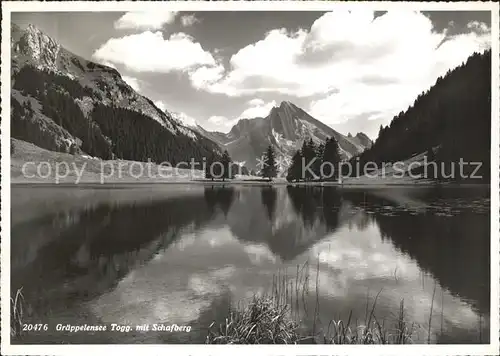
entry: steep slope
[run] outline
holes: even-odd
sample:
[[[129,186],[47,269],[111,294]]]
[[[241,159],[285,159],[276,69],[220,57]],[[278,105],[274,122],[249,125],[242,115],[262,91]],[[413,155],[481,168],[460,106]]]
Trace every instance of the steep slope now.
[[[181,161],[188,161],[192,158],[198,159],[220,153],[217,144],[206,138],[194,130],[181,124],[177,119],[159,109],[147,98],[135,92],[121,77],[115,69],[86,60],[64,49],[53,39],[31,25],[24,30],[15,25],[11,25],[12,39],[11,43],[12,63],[11,71],[12,83],[11,105],[12,137],[24,140],[50,150],[72,153],[84,153],[106,159],[117,158],[175,163]]]
[[[295,150],[299,149],[305,139],[312,138],[316,143],[323,142],[330,137],[335,137],[339,144],[342,158],[347,159],[361,152],[372,143],[365,135],[360,133],[354,138],[347,137],[339,133],[330,127],[317,120],[300,108],[289,102],[283,101],[278,107],[274,107],[266,118],[242,119],[226,134],[218,132],[204,132],[203,134],[215,141],[223,148],[228,150],[233,160],[245,161],[246,166],[253,169],[257,168],[257,158],[261,157],[266,148],[271,144],[274,148],[278,157],[282,158],[285,162],[289,161]]]
[[[481,162],[481,169],[474,175],[482,175],[484,180],[489,180],[490,174],[491,116],[491,50],[481,54],[475,52],[464,64],[450,71],[443,77],[438,78],[434,86],[420,95],[409,109],[395,117],[387,127],[381,128],[379,136],[371,148],[360,155],[360,163],[374,162],[379,164],[406,160],[411,157],[426,152],[429,156],[434,156],[432,160],[444,163],[446,170],[430,178],[461,180],[458,164],[461,158],[464,162]],[[471,175],[476,165],[466,165],[463,170],[464,175]],[[443,177],[451,174],[453,168],[456,172],[452,178]]]

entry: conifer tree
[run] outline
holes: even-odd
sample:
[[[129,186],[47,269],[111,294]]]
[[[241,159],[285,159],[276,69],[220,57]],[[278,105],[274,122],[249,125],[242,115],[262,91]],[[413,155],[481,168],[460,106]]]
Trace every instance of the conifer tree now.
[[[222,165],[221,167],[222,169],[222,176],[223,182],[225,179],[229,179],[233,178],[231,172],[231,165],[232,161],[227,150],[226,149],[223,153],[221,161]]]
[[[212,156],[211,156],[207,158],[205,164],[205,178],[208,179],[214,180],[213,170],[212,166],[214,161]]]
[[[331,138],[327,139],[325,146],[323,157],[323,172],[325,176],[330,178],[328,179],[333,179],[339,175],[339,164],[341,160],[339,152],[339,146],[335,138],[331,137]]]
[[[316,147],[315,154],[316,159],[313,165],[314,169],[313,170],[316,176],[317,176],[321,179],[322,179],[321,168],[323,160],[325,145],[324,143],[321,143]]]
[[[316,148],[312,139],[311,137],[309,140],[305,140],[302,147],[301,151],[301,155],[304,162],[304,167],[308,167],[311,162],[316,159]],[[301,178],[307,180],[312,180],[313,176],[310,170],[305,169],[304,173],[303,171],[302,173],[302,164],[301,167]]]
[[[286,179],[290,182],[297,181],[298,181],[303,178],[301,177],[302,169],[301,165],[302,161],[302,156],[300,150],[296,151],[296,152],[292,158],[292,161],[288,170]]]
[[[271,145],[269,145],[264,155],[264,165],[262,169],[262,176],[270,181],[277,176],[277,171],[275,155],[274,150]]]

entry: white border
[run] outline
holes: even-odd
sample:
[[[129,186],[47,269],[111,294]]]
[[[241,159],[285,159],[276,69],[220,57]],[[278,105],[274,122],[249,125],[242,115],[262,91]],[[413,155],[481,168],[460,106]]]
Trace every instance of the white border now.
[[[499,4],[491,2],[399,2],[350,2],[318,1],[224,1],[215,2],[195,1],[150,2],[112,1],[91,2],[80,1],[48,2],[2,2],[1,83],[2,110],[1,115],[1,173],[1,233],[1,293],[3,297],[1,301],[1,354],[6,355],[69,355],[107,354],[111,352],[130,353],[152,353],[180,355],[184,354],[205,356],[209,353],[231,355],[241,352],[288,355],[309,354],[342,354],[399,355],[403,353],[407,355],[496,355],[499,351],[499,256],[500,247],[499,234],[499,191],[500,181],[497,169],[500,165],[500,141],[499,46]],[[10,229],[10,61],[10,32],[11,12],[69,11],[73,12],[88,11],[133,11],[157,10],[196,11],[253,11],[257,10],[324,11],[339,8],[361,8],[374,10],[407,9],[426,11],[453,10],[492,11],[492,87],[491,194],[491,285],[490,345],[328,345],[296,345],[292,346],[258,345],[124,345],[10,345],[10,237],[8,233]]]

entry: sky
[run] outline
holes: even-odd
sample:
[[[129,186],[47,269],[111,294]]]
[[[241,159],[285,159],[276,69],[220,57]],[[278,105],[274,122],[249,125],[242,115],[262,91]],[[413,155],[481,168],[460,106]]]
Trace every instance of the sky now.
[[[482,51],[491,46],[491,16],[489,12],[446,11],[420,12],[398,10],[389,12],[349,11],[318,12],[314,11],[227,11],[172,12],[166,11],[144,12],[66,12],[12,13],[12,21],[22,27],[33,24],[70,51],[87,59],[117,68],[124,80],[141,94],[147,96],[161,108],[176,113],[188,123],[196,123],[211,131],[228,132],[240,118],[266,117],[272,107],[287,99],[314,117],[344,134],[363,131],[375,140],[380,124],[387,125],[394,116],[408,108],[419,94],[433,85],[438,77],[465,61],[474,51]]]

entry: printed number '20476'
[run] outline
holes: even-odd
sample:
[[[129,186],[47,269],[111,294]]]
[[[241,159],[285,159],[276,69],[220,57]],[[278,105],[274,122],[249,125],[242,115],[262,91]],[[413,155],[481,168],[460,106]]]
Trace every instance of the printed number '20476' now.
[[[48,325],[46,324],[23,324],[23,331],[47,331],[48,329]]]

